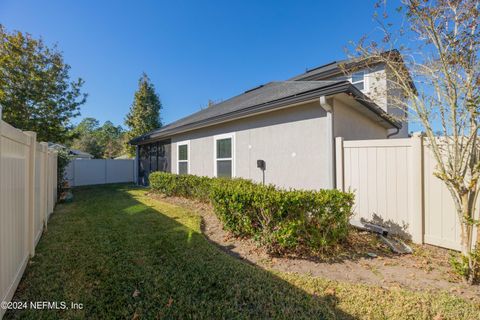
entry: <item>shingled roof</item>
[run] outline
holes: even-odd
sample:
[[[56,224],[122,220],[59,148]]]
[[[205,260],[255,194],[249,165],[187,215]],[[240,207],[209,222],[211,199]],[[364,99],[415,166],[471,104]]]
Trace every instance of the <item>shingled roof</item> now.
[[[319,80],[335,75],[339,74],[343,74],[342,67],[352,63],[354,60],[341,60],[339,61],[334,61],[330,63],[313,68],[306,70],[306,72],[298,75],[288,80],[297,81],[303,80],[304,81]]]
[[[357,89],[347,81],[291,81],[271,82],[261,86],[248,90],[241,94],[222,102],[216,104],[193,114],[178,120],[168,125],[134,139],[129,143],[137,144],[154,139],[166,138],[178,133],[216,124],[222,122],[236,119],[256,113],[270,111],[296,103],[305,102],[324,95],[331,95],[339,93],[346,93],[353,96],[373,115],[385,126],[391,128],[399,128],[402,126],[390,117],[386,112],[371,101]]]

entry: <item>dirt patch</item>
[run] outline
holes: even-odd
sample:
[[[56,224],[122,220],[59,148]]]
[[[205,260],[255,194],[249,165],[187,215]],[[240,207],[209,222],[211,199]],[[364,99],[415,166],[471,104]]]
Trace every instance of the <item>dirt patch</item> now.
[[[221,223],[214,213],[210,205],[179,197],[165,197],[154,194],[150,196],[166,202],[188,208],[202,217],[202,231],[207,239],[229,254],[250,263],[266,268],[280,271],[307,274],[335,280],[379,286],[384,288],[399,287],[416,291],[436,291],[441,290],[470,299],[480,300],[480,286],[469,286],[453,273],[448,260],[452,252],[448,250],[427,245],[411,245],[415,253],[408,255],[398,255],[393,253],[374,235],[366,232],[352,231],[347,242],[330,252],[313,256],[272,256],[262,249],[251,239],[244,239],[232,236],[229,232],[224,230]]]

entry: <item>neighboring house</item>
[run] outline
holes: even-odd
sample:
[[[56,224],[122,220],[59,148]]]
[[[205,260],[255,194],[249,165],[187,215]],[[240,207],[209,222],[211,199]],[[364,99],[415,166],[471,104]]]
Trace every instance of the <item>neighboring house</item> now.
[[[64,150],[68,151],[69,155],[70,155],[75,159],[93,159],[94,157],[93,155],[89,154],[89,153],[74,149],[70,149],[67,147],[63,145],[56,143],[49,143],[49,146],[47,147],[52,148],[58,150]]]
[[[406,112],[392,105],[386,92],[387,80],[390,74],[383,65],[369,59],[360,62],[351,60],[331,63],[305,72],[286,81],[271,82],[246,91],[239,95],[183,118],[159,129],[134,139],[130,143],[138,146],[137,151],[139,183],[148,183],[148,173],[159,170],[182,174],[191,174],[203,176],[240,177],[262,182],[263,172],[257,165],[257,159],[265,162],[265,182],[288,188],[315,189],[335,187],[335,137],[342,137],[349,140],[408,137],[408,125],[406,121],[398,121],[389,115],[402,115]],[[355,72],[344,76],[344,67],[355,68]]]
[[[89,154],[89,153],[74,149],[70,149],[69,154],[73,156],[76,159],[92,159],[95,157],[91,154]]]

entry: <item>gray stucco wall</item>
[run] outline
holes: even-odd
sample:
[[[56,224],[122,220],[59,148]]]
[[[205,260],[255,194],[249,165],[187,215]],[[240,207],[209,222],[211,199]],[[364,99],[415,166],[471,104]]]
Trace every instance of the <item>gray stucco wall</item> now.
[[[257,168],[257,160],[266,160],[265,181],[281,187],[303,189],[320,189],[329,187],[329,181],[328,162],[333,156],[328,140],[326,112],[321,108],[319,102],[312,102],[307,104],[234,121],[220,125],[201,129],[172,137],[172,172],[177,173],[178,167],[177,155],[179,143],[188,142],[189,146],[189,173],[201,176],[214,176],[214,146],[215,136],[232,133],[234,137],[234,166],[235,176],[254,180],[258,182],[262,182],[262,171]],[[342,136],[347,140],[372,139],[386,138],[387,130],[349,107],[346,102],[334,99],[333,137]]]
[[[374,122],[348,106],[347,103],[338,99],[334,99],[334,137],[342,137],[346,140],[380,139],[386,139],[388,133],[387,129]]]
[[[365,89],[362,91],[379,106],[385,111],[393,116],[398,121],[402,121],[402,127],[397,134],[391,137],[394,138],[403,138],[408,137],[408,120],[405,116],[405,108],[399,106],[399,101],[403,100],[401,93],[397,90],[393,90],[391,86],[393,75],[391,71],[386,69],[384,65],[376,65],[376,66],[362,70],[365,76],[364,83]],[[333,78],[339,80],[341,79],[350,80],[351,76],[342,76],[344,75]],[[395,134],[396,130],[394,129],[390,129],[389,133]]]
[[[326,113],[317,102],[307,104],[235,121],[213,127],[201,129],[184,134],[178,135],[172,138],[172,172],[177,173],[177,142],[189,140],[190,148],[190,173],[203,176],[214,176],[214,136],[235,132],[235,159],[234,163],[236,176],[254,180],[258,182],[262,181],[262,171],[255,166],[258,159],[266,160],[266,168],[265,175],[266,183],[272,183],[278,186],[287,188],[316,189],[328,187],[328,178],[327,161],[331,154],[327,147],[326,122]]]

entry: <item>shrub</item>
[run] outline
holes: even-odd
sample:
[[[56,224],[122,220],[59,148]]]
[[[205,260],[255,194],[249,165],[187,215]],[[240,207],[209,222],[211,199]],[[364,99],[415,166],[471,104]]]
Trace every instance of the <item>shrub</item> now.
[[[329,247],[345,239],[347,235],[354,197],[352,193],[346,193],[335,190],[306,191],[300,190],[286,190],[278,189],[271,185],[264,186],[245,179],[222,179],[156,172],[149,177],[152,190],[166,194],[198,199],[205,202],[210,200],[216,214],[222,222],[225,228],[237,236],[254,237],[271,252],[304,251],[318,251]]]
[[[210,186],[212,179],[207,177],[202,177],[191,175],[179,175],[163,172],[153,172],[149,177],[150,186],[152,190],[162,193],[168,196],[179,196],[199,200],[203,202],[209,202]]]
[[[67,183],[66,174],[65,172],[66,168],[72,159],[72,158],[67,151],[63,150],[57,150],[57,195],[58,199],[62,199],[67,189]]]
[[[450,259],[450,263],[452,267],[454,272],[463,278],[467,280],[470,275],[474,279],[480,279],[479,265],[480,267],[480,248],[477,247],[466,255],[451,255]],[[469,265],[469,261],[473,261],[473,267]],[[470,274],[471,270],[473,270],[473,274]],[[477,282],[479,281],[474,281]]]
[[[346,238],[349,228],[349,220],[353,203],[353,194],[341,192],[337,190],[304,191],[296,190],[280,190],[271,185],[265,186],[242,180],[235,179],[212,184],[211,199],[216,213],[223,222],[226,229],[240,236],[254,236],[272,252],[313,250],[317,251],[331,246]]]

